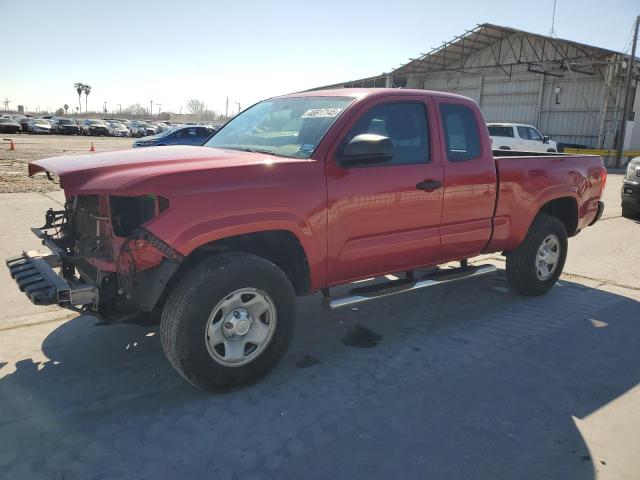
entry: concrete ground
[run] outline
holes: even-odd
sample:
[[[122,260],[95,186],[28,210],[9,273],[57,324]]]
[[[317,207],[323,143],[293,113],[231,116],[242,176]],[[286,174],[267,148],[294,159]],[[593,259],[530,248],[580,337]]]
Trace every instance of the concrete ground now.
[[[162,354],[157,325],[139,323],[97,327],[93,318],[68,316],[55,308],[43,313],[18,293],[5,271],[0,272],[0,299],[5,307],[0,314],[0,450],[0,479],[206,478],[225,479],[289,478],[588,479],[636,479],[640,468],[640,280],[639,223],[620,218],[619,195],[621,175],[610,175],[605,196],[607,206],[603,220],[571,240],[565,276],[547,296],[527,299],[509,291],[502,271],[487,277],[397,297],[340,312],[323,312],[317,296],[299,299],[299,320],[292,347],[279,367],[261,383],[229,393],[213,395],[195,391],[172,371]],[[7,255],[38,246],[27,227],[40,223],[43,210],[61,200],[59,194],[0,194],[0,217],[8,220],[0,236],[0,253]],[[505,266],[499,256],[483,259]]]

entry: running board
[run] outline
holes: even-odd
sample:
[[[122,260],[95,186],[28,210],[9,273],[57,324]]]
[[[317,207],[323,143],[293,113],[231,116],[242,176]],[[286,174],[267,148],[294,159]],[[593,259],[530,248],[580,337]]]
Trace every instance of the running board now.
[[[323,306],[329,310],[333,310],[356,305],[371,301],[376,299],[409,292],[456,281],[486,275],[498,271],[494,265],[486,264],[475,266],[463,267],[452,269],[445,269],[426,275],[421,279],[407,280],[403,279],[395,280],[386,283],[354,288],[347,294],[343,296],[333,297],[325,297],[323,300]]]

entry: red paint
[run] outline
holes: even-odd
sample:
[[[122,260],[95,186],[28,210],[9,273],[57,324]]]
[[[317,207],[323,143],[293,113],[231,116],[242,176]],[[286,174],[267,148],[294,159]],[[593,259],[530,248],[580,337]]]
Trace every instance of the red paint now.
[[[421,90],[349,89],[295,94],[290,96],[351,96],[357,99],[336,121],[308,161],[203,147],[171,146],[44,159],[29,164],[30,175],[46,169],[58,175],[68,198],[77,194],[123,195],[156,194],[168,198],[171,206],[144,226],[184,255],[209,242],[236,235],[267,230],[287,230],[296,235],[308,256],[313,290],[354,280],[512,248],[521,243],[533,218],[547,201],[563,197],[576,199],[580,228],[587,226],[595,216],[606,174],[600,157],[576,156],[493,158],[487,130],[477,104],[465,97]],[[338,165],[334,154],[344,135],[363,113],[374,105],[394,101],[422,102],[427,110],[431,163],[418,165],[381,166],[345,169]],[[482,156],[469,161],[454,163],[447,161],[437,105],[441,102],[466,104],[474,110],[481,135]],[[131,248],[145,269],[161,258],[146,246]],[[433,193],[415,189],[417,183],[426,179],[439,180],[443,185]],[[116,239],[114,248],[121,248],[123,242]]]

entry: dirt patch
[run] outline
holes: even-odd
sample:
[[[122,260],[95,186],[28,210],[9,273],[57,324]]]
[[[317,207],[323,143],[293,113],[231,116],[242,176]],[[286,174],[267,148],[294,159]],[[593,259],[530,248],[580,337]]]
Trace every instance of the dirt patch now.
[[[43,175],[37,175],[32,178],[28,178],[27,166],[30,161],[56,156],[80,154],[89,152],[92,142],[96,152],[131,148],[132,139],[128,138],[50,135],[37,135],[23,134],[15,135],[3,134],[0,138],[14,140],[15,150],[9,150],[10,141],[3,141],[0,145],[0,193],[33,192],[48,192],[58,190],[59,186],[49,180]]]

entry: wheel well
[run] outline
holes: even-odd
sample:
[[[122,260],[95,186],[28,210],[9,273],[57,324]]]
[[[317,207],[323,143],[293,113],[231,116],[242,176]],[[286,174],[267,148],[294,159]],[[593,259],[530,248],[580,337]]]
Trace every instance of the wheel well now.
[[[569,237],[576,235],[578,223],[578,209],[576,200],[571,197],[565,197],[561,198],[555,199],[547,203],[541,208],[540,213],[545,213],[561,220],[565,226]]]
[[[187,267],[207,256],[224,251],[246,252],[267,259],[282,269],[289,278],[297,295],[304,295],[310,292],[310,269],[305,251],[297,237],[291,232],[284,230],[275,230],[251,233],[222,239],[203,245],[192,252],[185,260],[180,270],[185,271]]]

